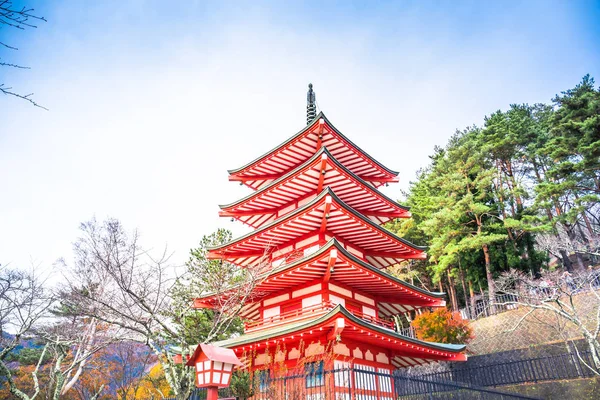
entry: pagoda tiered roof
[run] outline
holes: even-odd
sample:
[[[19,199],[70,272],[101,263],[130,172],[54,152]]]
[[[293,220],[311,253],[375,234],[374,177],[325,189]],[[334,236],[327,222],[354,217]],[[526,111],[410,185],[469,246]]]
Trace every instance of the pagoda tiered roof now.
[[[379,225],[396,218],[407,218],[411,216],[407,207],[402,206],[395,201],[384,195],[344,166],[332,155],[326,147],[322,147],[318,152],[301,165],[241,200],[227,205],[221,205],[220,216],[233,217],[255,228],[259,227],[274,220],[311,200],[326,187],[330,187],[340,199],[355,210],[368,217]]]
[[[321,112],[315,117],[314,93],[310,85],[307,97],[307,126],[290,138],[248,164],[229,171],[229,179],[250,187],[255,192],[237,201],[221,206],[220,216],[235,218],[251,227],[253,231],[223,244],[207,248],[207,259],[220,259],[244,268],[253,268],[254,281],[251,294],[237,302],[242,309],[237,315],[244,320],[244,335],[212,344],[233,349],[239,357],[248,357],[248,366],[253,370],[265,369],[272,349],[288,365],[293,366],[301,356],[311,353],[319,357],[319,346],[331,342],[336,356],[360,366],[369,365],[384,369],[422,365],[434,361],[465,361],[464,346],[426,342],[399,334],[391,317],[420,308],[445,306],[444,293],[429,292],[386,273],[384,269],[409,259],[426,259],[425,247],[417,246],[380,226],[397,218],[410,218],[410,210],[377,190],[382,185],[398,181],[398,173],[384,166],[343,135]],[[194,299],[195,308],[218,308],[224,301],[237,299],[242,286]],[[302,342],[314,348],[302,350]]]
[[[355,316],[341,305],[338,305],[325,314],[316,319],[296,322],[270,329],[258,331],[215,343],[214,345],[234,349],[239,355],[248,350],[257,350],[270,346],[274,347],[287,341],[302,339],[306,343],[311,343],[312,338],[321,335],[324,331],[329,332],[332,339],[341,332],[345,340],[349,339],[359,343],[381,346],[384,342],[386,347],[390,349],[392,354],[392,364],[397,367],[404,367],[422,365],[434,361],[466,361],[466,355],[461,352],[465,349],[465,345],[446,344],[431,342],[426,342],[401,335],[392,330],[372,324]]]
[[[424,247],[417,246],[393,234],[354,210],[340,199],[330,188],[326,188],[314,199],[305,205],[254,231],[223,245],[209,248],[208,257],[223,259],[241,266],[255,265],[265,261],[269,255],[273,259],[302,249],[320,240],[322,244],[331,237],[335,237],[352,253],[378,268],[385,268],[407,259],[425,259]]]
[[[264,298],[287,290],[291,290],[309,282],[330,282],[373,297],[377,303],[379,314],[387,317],[422,307],[435,307],[445,305],[444,294],[427,291],[410,284],[376,268],[348,252],[338,240],[332,239],[315,252],[295,261],[283,264],[266,273],[257,279],[257,284],[254,290],[255,295],[248,299],[248,303],[257,302]],[[259,317],[258,307],[247,304],[240,317],[251,319]],[[196,307],[210,307],[216,299],[216,295],[208,295],[196,300]],[[219,297],[226,296],[227,292],[218,294]]]
[[[398,182],[398,172],[388,169],[369,155],[347,138],[331,124],[321,111],[312,123],[287,140],[250,163],[237,169],[229,170],[229,180],[242,182],[253,189],[260,189],[308,160],[322,147],[327,147],[331,154],[348,169],[364,180],[371,183],[376,187],[388,182]]]

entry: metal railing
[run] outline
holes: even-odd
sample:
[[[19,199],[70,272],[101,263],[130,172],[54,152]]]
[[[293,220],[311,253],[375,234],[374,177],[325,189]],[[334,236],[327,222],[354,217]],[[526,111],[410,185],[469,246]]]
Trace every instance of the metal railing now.
[[[474,308],[470,305],[459,310],[463,318],[473,320],[486,317],[508,311],[513,310],[518,308],[518,305],[514,304],[503,304],[506,303],[518,301],[518,296],[511,294],[497,294],[495,303],[490,304],[489,298],[479,299],[476,302]]]
[[[593,377],[597,375],[585,365],[594,366],[591,354],[588,350],[587,352],[580,352],[581,361],[575,352],[543,357],[524,359],[471,367],[465,367],[457,366],[448,371],[420,375],[416,376],[420,379],[436,381],[448,381],[480,386],[484,387],[508,385],[546,381]]]
[[[313,400],[368,399],[372,400],[409,399],[519,399],[535,400],[534,397],[526,396],[493,389],[473,386],[468,384],[449,381],[436,380],[429,377],[417,377],[406,375],[403,371],[385,372],[364,366],[360,368],[343,368],[311,373],[301,373],[277,377],[272,376],[272,371],[258,372],[254,375],[252,400]],[[189,400],[206,400],[206,389],[196,389]],[[234,394],[228,388],[219,390],[219,399],[233,398]]]
[[[397,333],[404,336],[412,338],[417,338],[415,330],[412,326],[408,326],[410,327],[399,329],[401,330],[397,330]]]
[[[262,372],[255,375],[253,399],[260,400],[284,398],[281,394],[286,393],[289,399],[325,399],[356,398],[389,399],[533,399],[529,397],[492,389],[492,387],[549,381],[596,377],[595,373],[585,365],[594,366],[591,353],[580,351],[581,361],[575,352],[470,367],[454,366],[450,371],[418,375],[409,374],[406,370],[398,370],[392,373],[354,368],[345,368],[323,371],[316,373],[298,373],[281,377],[273,376],[271,371]],[[196,389],[189,400],[206,400],[206,389]],[[219,390],[219,398],[229,398],[234,397],[229,388]]]
[[[450,381],[438,381],[398,374],[395,377],[395,385],[397,389],[397,398],[405,400],[444,400],[448,399],[473,400],[496,400],[523,399],[536,400],[538,398],[525,395],[481,387],[477,387]]]

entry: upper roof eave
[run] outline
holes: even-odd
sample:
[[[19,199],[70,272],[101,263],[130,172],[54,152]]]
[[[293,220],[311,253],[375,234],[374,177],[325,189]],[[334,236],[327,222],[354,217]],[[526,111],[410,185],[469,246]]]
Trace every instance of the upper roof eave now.
[[[229,175],[233,175],[239,173],[266,158],[270,154],[290,143],[303,134],[312,129],[314,125],[318,124],[320,119],[323,118],[328,125],[333,129],[333,131],[349,144],[382,169],[395,177],[400,173],[386,167],[367,153],[345,136],[330,122],[321,110],[312,122],[300,131],[269,151],[243,166],[235,169],[228,170]]]
[[[443,298],[446,293],[436,292],[430,292],[415,286],[391,275],[382,270],[375,267],[361,260],[346,250],[336,238],[332,238],[323,246],[315,252],[307,256],[294,261],[288,264],[279,267],[269,272],[270,276],[309,262],[313,259],[319,257],[329,250],[334,247],[347,258],[367,269],[371,272],[393,281],[398,284],[419,292],[424,295],[437,298]]]
[[[342,254],[353,262],[367,269],[371,272],[385,278],[393,281],[397,284],[418,292],[426,296],[441,299],[445,297],[446,293],[442,292],[431,292],[413,285],[371,265],[358,258],[349,252],[334,238],[332,238],[324,245],[316,251],[311,254],[289,263],[273,269],[258,278],[258,280],[293,269],[300,265],[308,263],[315,259],[320,257],[329,250],[334,247]],[[199,300],[213,298],[217,293],[211,293],[197,299]]]
[[[373,190],[378,195],[395,206],[405,211],[409,211],[411,207],[404,206],[395,201],[367,183],[366,181],[351,171],[338,161],[329,151],[326,147],[323,147],[318,151],[309,159],[305,162],[279,178],[273,181],[263,188],[244,197],[235,202],[219,206],[222,210],[234,207],[254,197],[257,197],[294,175],[300,170],[317,161],[322,154],[326,154],[329,160],[330,160],[346,173],[350,175],[366,187]]]
[[[378,225],[355,210],[346,204],[328,187],[327,187],[314,199],[305,205],[287,214],[282,216],[278,219],[267,224],[257,229],[239,237],[227,243],[217,246],[211,247],[207,246],[207,250],[212,251],[225,248],[259,233],[267,230],[288,219],[290,219],[314,206],[326,196],[328,195],[332,197],[337,203],[339,205],[359,219],[370,225],[379,231],[402,243],[408,247],[422,252],[426,250],[426,246],[417,246],[387,230]]]

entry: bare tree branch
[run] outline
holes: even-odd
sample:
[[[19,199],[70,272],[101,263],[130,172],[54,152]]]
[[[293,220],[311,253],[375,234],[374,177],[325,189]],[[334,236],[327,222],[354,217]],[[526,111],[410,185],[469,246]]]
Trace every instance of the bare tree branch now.
[[[11,0],[0,0],[0,27],[11,27],[20,30],[24,30],[27,28],[37,28],[37,25],[33,24],[32,21],[38,21],[47,22],[45,18],[34,14],[34,9],[25,7],[19,8],[15,8]],[[3,83],[0,83],[0,92],[6,95],[22,99],[29,102],[34,106],[48,111],[48,109],[39,104],[30,97],[34,94],[32,93],[24,95],[17,92]],[[8,67],[20,69],[29,69],[29,67],[20,66],[20,65],[8,62],[0,62],[0,67]],[[17,48],[6,43],[0,41],[0,46],[8,49],[17,51]]]
[[[33,93],[28,94],[26,95],[22,95],[12,91],[11,92],[12,88],[8,87],[5,87],[4,84],[0,84],[0,92],[1,92],[6,95],[14,96],[15,97],[20,98],[29,102],[33,105],[37,107],[41,108],[47,111],[49,111],[47,108],[39,104],[29,97],[33,95]]]

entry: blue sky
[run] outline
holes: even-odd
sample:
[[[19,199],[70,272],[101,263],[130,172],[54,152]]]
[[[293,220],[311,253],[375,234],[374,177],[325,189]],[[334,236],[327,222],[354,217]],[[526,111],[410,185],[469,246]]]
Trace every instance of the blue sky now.
[[[0,98],[0,227],[0,263],[26,267],[32,263],[48,269],[59,256],[69,260],[79,221],[117,217],[130,229],[139,228],[146,246],[158,250],[167,245],[174,252],[173,261],[180,264],[203,235],[223,226],[240,235],[246,228],[217,216],[218,204],[228,203],[248,194],[247,190],[227,181],[227,169],[240,167],[304,127],[306,83],[313,82],[319,107],[342,132],[385,165],[400,172],[401,183],[385,189],[387,194],[398,199],[418,168],[425,167],[434,145],[443,145],[455,129],[482,122],[485,115],[514,103],[548,102],[556,93],[575,86],[586,72],[600,80],[600,5],[599,1],[399,2],[289,2],[28,1],[48,22],[25,32],[0,28],[0,40],[19,47],[18,53],[0,49],[0,58],[31,66],[31,71],[0,69],[1,81],[24,93],[35,92],[35,99],[51,110],[47,112],[6,96]]]

